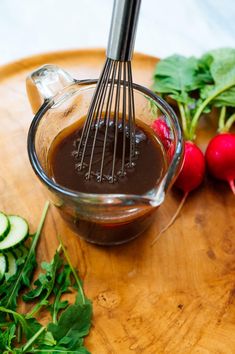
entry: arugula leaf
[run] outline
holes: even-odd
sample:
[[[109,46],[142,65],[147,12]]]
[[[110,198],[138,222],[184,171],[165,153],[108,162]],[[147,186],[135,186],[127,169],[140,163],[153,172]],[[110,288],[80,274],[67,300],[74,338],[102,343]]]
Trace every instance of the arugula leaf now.
[[[5,331],[0,330],[0,350],[2,350],[1,352],[6,349],[11,349],[12,347],[12,342],[16,336],[15,334],[16,330],[16,325],[13,323],[11,323]]]
[[[47,331],[48,332],[45,332],[41,338],[40,337],[38,343],[40,344],[42,343],[44,345],[51,346],[49,347],[56,345],[56,342],[51,332]]]
[[[42,328],[42,326],[35,318],[31,318],[29,319],[25,318],[25,319],[27,326],[28,327],[24,327],[23,330],[26,336],[26,339],[29,339]]]
[[[53,352],[54,349],[65,349],[68,351],[72,350],[76,352],[77,349],[84,348],[83,353],[87,352],[83,345],[83,337],[89,333],[91,323],[92,309],[91,302],[85,298],[81,287],[81,283],[77,276],[66,251],[63,245],[61,244],[62,249],[66,252],[66,258],[69,264],[64,265],[57,251],[51,263],[42,263],[42,267],[47,271],[44,273],[39,275],[38,279],[34,282],[35,287],[24,296],[24,300],[31,301],[39,298],[39,302],[35,306],[35,307],[26,317],[31,317],[40,307],[42,302],[44,302],[48,299],[50,294],[54,293],[54,303],[49,306],[51,312],[53,317],[53,323],[49,323],[47,330],[52,339],[49,346],[48,344],[46,347],[48,352]],[[68,306],[68,301],[61,301],[62,294],[70,291],[70,286],[79,291],[76,297],[75,304]],[[35,340],[31,338],[27,348],[31,349],[33,344],[34,350],[38,349],[34,346],[37,345],[40,349],[47,344],[47,343],[40,333],[40,337]],[[57,317],[60,310],[63,310],[61,314],[57,324]],[[71,277],[73,275],[75,282],[73,285]],[[48,350],[48,345],[51,349]],[[45,332],[43,334],[45,337]]]
[[[39,299],[39,301],[27,317],[32,317],[35,313],[39,311],[40,308],[48,303],[47,300],[51,293],[52,293],[58,269],[60,268],[62,264],[62,260],[60,257],[58,252],[57,251],[53,259],[50,263],[42,262],[41,267],[47,272],[43,273],[40,273],[37,280],[34,283],[35,287],[32,289],[27,293],[23,295],[23,300],[27,302],[32,300]]]
[[[26,261],[22,262],[18,267],[16,274],[5,280],[5,282],[0,285],[0,306],[7,307],[7,308],[16,309],[19,291],[25,286],[27,287],[30,286],[30,281],[32,277],[34,271],[37,265],[36,260],[34,252],[31,256],[27,255]]]
[[[62,249],[64,253],[65,258],[73,274],[75,281],[75,283],[74,288],[78,291],[76,299],[76,303],[83,304],[85,304],[87,299],[86,298],[83,290],[82,283],[81,279],[79,278],[77,273],[74,268],[72,264],[66,249],[64,246],[62,241],[60,235],[57,235],[59,241]]]
[[[26,319],[24,315],[19,313],[15,311],[1,306],[0,308],[0,312],[4,312],[4,313],[12,315],[13,319],[14,317],[15,324],[19,324],[20,325],[22,329],[24,334],[25,334],[27,339],[31,338],[32,336],[33,335],[39,331],[42,327],[42,326],[35,318],[27,319]]]
[[[78,304],[70,305],[61,315],[58,321],[58,324],[50,323],[48,326],[48,330],[52,333],[54,338],[58,341],[64,337],[68,337],[79,341],[79,339],[87,335],[89,332],[91,324],[92,310],[92,306],[90,301],[86,299],[86,303],[82,305]]]
[[[5,281],[0,287],[0,306],[8,308],[15,310],[17,306],[17,302],[19,298],[19,293],[23,287],[29,285],[30,280],[36,267],[36,263],[35,258],[33,255],[31,258],[30,256],[30,263],[28,263],[25,267],[23,266],[18,269],[16,274]],[[5,315],[1,313],[0,315],[0,319],[4,321]]]
[[[55,299],[53,303],[49,308],[50,311],[52,316],[53,322],[54,323],[58,322],[57,321],[57,317],[60,310],[65,309],[68,305],[68,301],[64,300],[65,301],[61,301],[61,297],[64,293],[68,293],[70,290],[68,289],[72,286],[71,279],[71,275],[72,271],[69,265],[65,265],[63,269],[59,274],[56,279],[56,281],[54,285],[53,292],[55,296]]]

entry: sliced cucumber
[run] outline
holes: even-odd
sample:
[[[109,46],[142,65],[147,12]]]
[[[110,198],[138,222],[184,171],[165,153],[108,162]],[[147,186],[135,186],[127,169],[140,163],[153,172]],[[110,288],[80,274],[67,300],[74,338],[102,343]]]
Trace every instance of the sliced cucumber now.
[[[4,239],[8,233],[10,229],[10,223],[8,217],[2,212],[0,212],[0,241]]]
[[[0,251],[4,251],[13,248],[17,247],[20,243],[24,241],[28,235],[28,225],[26,221],[26,220],[19,216],[15,216],[13,215],[8,217],[10,222],[10,229],[8,233],[4,239],[0,242]]]
[[[5,272],[5,277],[7,280],[11,277],[16,274],[17,270],[17,266],[16,259],[13,253],[11,252],[7,252],[5,255],[7,259],[8,263],[8,269],[6,273]]]
[[[4,276],[6,272],[7,268],[7,261],[5,255],[4,256],[1,252],[0,255],[0,279],[1,281]]]

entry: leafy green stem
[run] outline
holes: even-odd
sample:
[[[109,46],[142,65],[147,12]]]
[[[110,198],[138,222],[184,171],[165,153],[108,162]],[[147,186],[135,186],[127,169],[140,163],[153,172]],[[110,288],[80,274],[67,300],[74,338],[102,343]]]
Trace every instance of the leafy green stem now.
[[[220,133],[221,132],[224,130],[225,126],[226,109],[226,106],[223,106],[221,109],[219,117],[218,129]]]
[[[228,132],[232,126],[235,122],[235,113],[233,113],[228,119],[226,122],[224,129],[224,131]]]
[[[234,82],[233,82],[229,84],[225,86],[224,86],[220,89],[215,90],[213,94],[203,101],[196,111],[192,119],[191,128],[190,126],[189,136],[191,140],[194,140],[195,138],[195,132],[198,121],[203,111],[212,100],[219,95],[230,88],[234,86]]]
[[[182,103],[178,102],[177,102],[181,117],[182,124],[182,128],[185,136],[187,137],[188,133],[187,124],[187,120],[184,107]]]
[[[187,129],[191,121],[191,114],[188,104],[184,104],[185,117],[186,117],[187,127]]]
[[[33,317],[39,312],[42,307],[48,305],[48,301],[44,300],[46,301],[41,301],[33,307],[33,308],[26,316],[27,319],[29,319]]]
[[[6,346],[6,348],[7,350],[2,353],[5,354],[15,354],[15,351],[11,351],[13,350],[8,346]]]
[[[80,294],[82,302],[82,304],[84,304],[86,303],[85,296],[83,290],[82,285],[73,266],[66,250],[61,239],[60,235],[57,235],[58,238],[64,253],[65,257],[72,272],[78,286],[78,287]]]
[[[22,339],[22,330],[21,326],[17,326],[17,342],[20,343]]]
[[[40,234],[42,230],[43,225],[46,217],[49,206],[49,202],[47,201],[44,207],[39,225],[30,247],[27,257],[19,275],[16,280],[15,284],[10,295],[9,296],[6,306],[7,307],[9,307],[9,305],[14,297],[15,293],[22,278],[24,271],[24,270],[30,262],[32,256],[35,250]]]
[[[52,318],[52,322],[56,324],[57,322],[57,312],[55,306],[55,305],[60,298],[62,294],[62,292],[63,291],[59,290],[55,298],[54,302],[53,311]]]
[[[46,329],[45,325],[44,327],[43,325],[27,342],[23,347],[22,349],[22,353],[26,353],[27,351],[37,339]]]
[[[7,327],[9,327],[11,324],[11,322],[2,322],[1,324],[0,322],[0,327],[1,329]]]
[[[46,353],[65,353],[67,354],[76,352],[74,350],[62,349],[56,349],[52,348],[52,349],[47,348],[46,351]],[[34,347],[31,351],[31,353],[43,353],[43,354],[45,353],[45,349],[34,349]]]
[[[0,307],[0,312],[8,313],[9,314],[13,315],[14,319],[18,320],[23,328],[26,328],[27,327],[27,323],[24,317],[20,314],[14,311],[1,306]]]

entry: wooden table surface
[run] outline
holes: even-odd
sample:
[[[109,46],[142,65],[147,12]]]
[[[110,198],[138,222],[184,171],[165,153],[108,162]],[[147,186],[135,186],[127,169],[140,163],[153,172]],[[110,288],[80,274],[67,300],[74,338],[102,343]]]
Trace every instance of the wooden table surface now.
[[[125,245],[107,248],[94,246],[79,239],[60,218],[55,208],[51,207],[38,248],[38,260],[50,260],[57,246],[56,233],[60,232],[74,264],[78,269],[83,280],[87,296],[92,299],[94,306],[93,326],[90,334],[86,341],[87,348],[94,354],[165,353],[173,354],[202,353],[235,353],[235,199],[226,184],[207,179],[202,187],[190,195],[179,217],[174,224],[158,241],[154,247],[149,246],[158,232],[167,222],[177,207],[180,197],[173,192],[169,193],[166,200],[159,210],[154,223],[148,231],[137,239]],[[8,213],[17,213],[30,220],[31,232],[36,229],[44,203],[47,199],[47,192],[33,173],[28,160],[26,148],[27,133],[32,117],[30,106],[27,100],[25,88],[25,77],[35,68],[46,63],[53,63],[61,66],[78,78],[96,78],[104,60],[104,50],[83,50],[48,54],[25,59],[0,68],[0,209]],[[153,71],[157,58],[136,54],[133,62],[134,78],[136,82],[150,87]],[[203,131],[200,135],[200,145],[205,148],[205,143],[212,131],[208,123],[203,123]]]

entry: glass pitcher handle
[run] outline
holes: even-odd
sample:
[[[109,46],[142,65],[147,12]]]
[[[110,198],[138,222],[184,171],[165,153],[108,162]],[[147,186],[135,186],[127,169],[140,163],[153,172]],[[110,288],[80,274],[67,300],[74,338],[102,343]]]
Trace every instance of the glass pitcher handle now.
[[[44,102],[53,98],[57,94],[64,90],[64,88],[74,83],[75,83],[75,79],[72,78],[67,72],[55,65],[44,65],[30,74],[26,80],[26,87],[27,93],[31,106],[33,113],[36,113]]]

